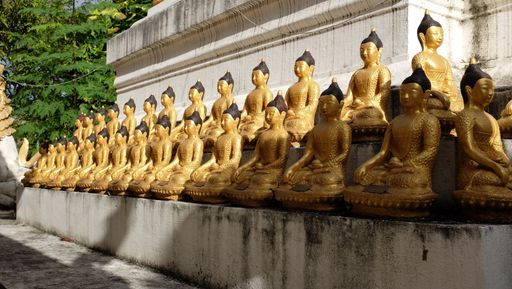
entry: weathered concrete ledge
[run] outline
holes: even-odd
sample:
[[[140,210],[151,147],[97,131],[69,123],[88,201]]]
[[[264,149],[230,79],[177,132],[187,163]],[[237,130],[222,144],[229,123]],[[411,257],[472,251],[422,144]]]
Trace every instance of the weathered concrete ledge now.
[[[18,194],[17,221],[60,236],[66,236],[81,244],[150,266],[170,271],[190,281],[213,288],[288,288],[292,289],[367,288],[395,289],[408,288],[493,289],[510,288],[512,264],[512,225],[449,224],[362,219],[333,215],[281,211],[268,209],[249,209],[178,202],[172,202],[82,193],[26,188]]]

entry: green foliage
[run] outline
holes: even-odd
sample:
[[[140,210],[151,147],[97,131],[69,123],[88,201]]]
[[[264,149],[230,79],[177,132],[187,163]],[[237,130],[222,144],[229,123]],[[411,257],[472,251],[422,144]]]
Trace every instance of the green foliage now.
[[[152,5],[150,0],[107,1],[75,7],[74,0],[2,0],[0,10],[0,58],[7,64],[5,75],[14,82],[9,83],[7,94],[12,100],[16,130],[15,136],[18,140],[26,136],[33,145],[47,139],[53,140],[63,135],[70,137],[74,129],[74,120],[79,114],[105,106],[111,105],[117,98],[113,84],[115,74],[112,68],[106,64],[106,42],[117,33],[129,28],[133,23],[146,15],[147,9]]]

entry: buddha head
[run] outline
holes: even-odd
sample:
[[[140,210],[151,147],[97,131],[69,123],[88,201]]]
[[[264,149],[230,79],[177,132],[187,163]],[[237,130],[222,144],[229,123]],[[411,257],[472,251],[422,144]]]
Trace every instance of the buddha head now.
[[[192,87],[190,87],[188,96],[190,101],[193,102],[198,102],[202,100],[204,95],[205,90],[203,85],[199,79]]]
[[[422,68],[416,68],[412,74],[403,81],[400,87],[400,102],[402,106],[406,109],[416,108],[422,111],[426,110],[426,101],[430,96],[431,83]]]
[[[95,118],[98,123],[104,122],[107,115],[106,109],[102,108],[100,110],[95,113]]]
[[[224,95],[229,94],[233,91],[234,85],[234,81],[230,72],[228,70],[219,80],[217,84],[217,90],[219,94]]]
[[[135,141],[138,143],[142,143],[146,141],[147,139],[148,134],[149,130],[147,123],[144,121],[143,121],[135,128],[134,137]]]
[[[120,109],[119,111],[119,106],[117,104],[113,104],[108,110],[108,117],[111,119],[117,119],[119,115]]]
[[[79,128],[83,127],[83,122],[85,118],[84,114],[80,114],[80,115],[75,121],[75,125],[78,129]]]
[[[115,143],[118,145],[123,145],[127,143],[127,141],[129,134],[128,130],[126,126],[122,126],[117,132],[115,136]]]
[[[156,134],[160,139],[161,139],[169,134],[169,132],[171,125],[170,121],[167,115],[163,115],[163,116],[159,118],[155,126]]]
[[[194,111],[191,115],[184,120],[185,121],[184,128],[185,133],[190,137],[191,136],[198,136],[200,128],[201,128],[202,124],[202,119],[198,112]]]
[[[340,88],[337,82],[336,78],[333,78],[331,83],[329,87],[320,94],[318,109],[321,115],[327,118],[335,118],[339,113],[342,107],[343,93]]]
[[[157,102],[157,101],[154,95],[150,95],[147,99],[145,99],[143,106],[144,111],[148,114],[152,113],[156,110]]]
[[[372,29],[368,37],[363,40],[360,46],[360,56],[366,66],[367,65],[373,63],[380,64],[380,59],[383,49],[383,44],[381,40],[377,34],[375,29]]]
[[[79,144],[78,138],[75,136],[73,136],[70,141],[67,142],[66,147],[68,151],[71,151],[76,150]],[[94,135],[93,133],[92,135]]]
[[[94,148],[96,142],[96,138],[97,139],[95,134],[92,134],[86,138],[85,143],[85,148],[90,150]]]
[[[300,78],[305,77],[311,77],[313,74],[315,66],[315,61],[308,49],[306,49],[303,54],[303,55],[296,59],[295,64],[294,71],[296,76]]]
[[[91,110],[90,113],[86,115],[85,114],[84,122],[85,126],[89,127],[92,126],[95,119],[95,115]]]
[[[463,98],[465,103],[469,103],[477,105],[483,107],[487,106],[492,101],[494,94],[494,83],[490,75],[480,69],[480,67],[476,64],[476,60],[472,58],[469,65],[466,70],[461,80],[460,87]]]
[[[259,86],[263,85],[267,83],[269,79],[269,70],[264,60],[260,60],[262,61],[254,68],[253,67],[252,75],[252,79],[251,77],[252,82],[255,86]]]
[[[50,154],[54,154],[57,150],[56,149],[56,143],[49,143],[48,146],[48,151]]]
[[[43,141],[39,148],[39,150],[38,150],[41,155],[44,155],[48,153],[49,151],[49,145],[50,145],[48,141],[49,140],[44,140],[46,141]]]
[[[133,98],[130,98],[130,100],[124,104],[123,111],[126,116],[130,116],[133,115],[136,108],[135,102],[134,102]]]
[[[161,94],[161,102],[164,107],[167,107],[173,104],[174,104],[175,97],[175,93],[172,87],[171,86],[167,86],[169,87]]]
[[[97,134],[96,139],[96,143],[99,145],[103,145],[108,143],[109,137],[107,128],[104,128]]]
[[[273,100],[269,102],[265,110],[265,118],[266,122],[270,125],[282,124],[286,115],[288,108],[282,94],[283,94],[281,90],[279,90],[276,96]]]
[[[55,147],[58,152],[64,152],[66,147],[67,140],[63,137],[61,138],[55,142]]]
[[[423,50],[429,48],[436,49],[441,46],[443,41],[444,33],[443,29],[440,23],[433,19],[429,14],[427,9],[423,18],[420,24],[417,29],[417,35]]]
[[[224,131],[231,131],[238,128],[238,125],[240,120],[241,114],[236,103],[233,103],[229,108],[224,111],[222,116],[221,125]]]

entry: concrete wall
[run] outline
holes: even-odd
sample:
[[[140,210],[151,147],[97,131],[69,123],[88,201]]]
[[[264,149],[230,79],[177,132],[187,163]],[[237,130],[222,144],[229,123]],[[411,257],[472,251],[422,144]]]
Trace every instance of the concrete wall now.
[[[442,288],[459,289],[508,289],[512,283],[512,249],[510,245],[512,225],[449,224],[362,219],[333,215],[292,212],[267,209],[250,209],[153,200],[26,188],[18,196],[17,221],[62,236],[67,236],[76,242],[114,254],[143,264],[170,271],[186,279],[209,288],[322,289],[338,288],[363,289],[373,288],[386,289],[437,289]]]

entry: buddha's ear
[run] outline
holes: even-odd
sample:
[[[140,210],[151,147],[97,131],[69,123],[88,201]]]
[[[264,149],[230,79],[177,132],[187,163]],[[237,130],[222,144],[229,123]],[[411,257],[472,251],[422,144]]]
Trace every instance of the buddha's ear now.
[[[383,47],[382,47],[378,49],[378,55],[377,64],[380,64],[380,60],[382,55],[383,49]]]
[[[233,91],[234,84],[232,83],[230,84],[228,84],[228,85],[230,89],[230,91]]]
[[[472,89],[469,85],[465,85],[465,87],[464,88],[468,97],[468,101],[471,97],[472,95]]]
[[[424,33],[420,32],[418,35],[419,40],[423,50],[424,50],[426,46],[426,42],[425,35]]]
[[[269,77],[269,73],[265,74],[264,74],[263,78],[264,78],[266,83],[268,83]]]
[[[280,116],[283,118],[285,118],[287,113],[286,111],[282,111],[281,113],[280,111]]]
[[[311,75],[312,75],[315,69],[315,65],[311,65],[310,64],[309,69],[311,73]]]
[[[424,91],[424,93],[423,98],[426,99],[430,98],[432,96],[432,92],[431,90],[428,90]]]
[[[199,92],[199,94],[201,98],[202,99],[203,99],[204,93],[205,92]]]

